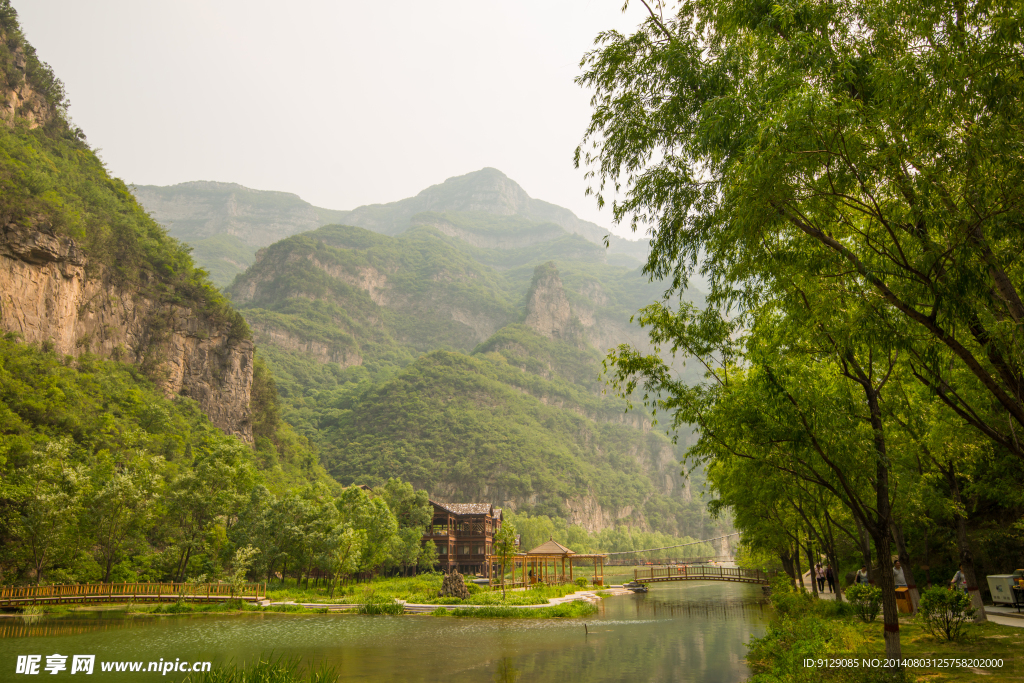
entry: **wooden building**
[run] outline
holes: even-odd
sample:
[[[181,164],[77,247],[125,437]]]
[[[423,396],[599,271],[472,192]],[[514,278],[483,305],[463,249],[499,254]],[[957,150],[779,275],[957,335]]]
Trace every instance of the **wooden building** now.
[[[489,575],[487,557],[492,553],[493,537],[500,528],[503,518],[501,509],[485,503],[443,503],[431,500],[434,511],[432,523],[423,536],[423,540],[435,542],[439,565],[445,571],[457,570],[461,573]]]
[[[511,578],[506,580],[506,586],[528,586],[539,583],[548,584],[572,583],[578,578],[585,578],[596,587],[604,584],[603,569],[607,554],[579,554],[555,541],[550,540],[524,554],[517,554],[507,560],[505,567],[506,574],[511,574]],[[501,577],[501,557],[492,555],[487,558],[496,578],[492,580],[492,584]]]

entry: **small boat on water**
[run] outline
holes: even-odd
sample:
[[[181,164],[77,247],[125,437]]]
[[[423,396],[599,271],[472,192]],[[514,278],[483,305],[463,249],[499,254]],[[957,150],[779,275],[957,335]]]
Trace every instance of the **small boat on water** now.
[[[645,584],[639,583],[635,581],[623,585],[623,587],[635,593],[647,593],[649,589]]]

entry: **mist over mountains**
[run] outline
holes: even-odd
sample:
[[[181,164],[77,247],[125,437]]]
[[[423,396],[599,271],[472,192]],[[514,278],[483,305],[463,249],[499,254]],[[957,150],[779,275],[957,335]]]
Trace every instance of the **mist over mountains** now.
[[[523,248],[539,242],[556,241],[577,235],[589,244],[602,246],[587,257],[634,268],[646,260],[648,240],[631,241],[609,234],[609,230],[578,218],[568,209],[530,197],[519,185],[496,169],[485,168],[424,189],[417,196],[386,204],[366,205],[346,212],[315,207],[292,193],[253,190],[233,183],[197,181],[170,186],[139,185],[132,189],[138,200],[171,235],[191,245],[196,263],[208,271],[216,285],[229,285],[234,276],[252,264],[257,250],[278,240],[328,224],[356,226],[387,235],[399,235],[417,225],[433,225],[441,231],[481,246],[496,245],[503,249]],[[608,235],[609,247],[606,253],[602,240]]]
[[[562,517],[593,532],[622,525],[680,535],[699,535],[717,523],[708,521],[691,481],[681,477],[679,463],[690,435],[682,434],[677,445],[642,412],[626,411],[625,400],[606,394],[600,363],[607,350],[624,342],[651,351],[645,333],[630,320],[640,308],[663,296],[664,287],[640,274],[649,244],[613,237],[597,225],[580,220],[567,209],[529,197],[518,184],[494,168],[448,179],[407,199],[340,212],[316,208],[293,194],[255,191],[225,183],[186,183],[167,188],[135,187],[140,202],[174,236],[190,244],[197,262],[211,270],[252,329],[259,353],[273,370],[284,419],[316,447],[322,465],[338,482],[377,485],[396,475],[448,501],[486,500],[523,512]],[[696,373],[679,362],[679,372]],[[685,297],[700,302],[696,290]]]

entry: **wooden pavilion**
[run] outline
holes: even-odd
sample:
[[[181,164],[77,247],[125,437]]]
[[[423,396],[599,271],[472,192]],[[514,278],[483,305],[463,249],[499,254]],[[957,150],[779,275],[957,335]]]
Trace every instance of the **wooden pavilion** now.
[[[511,566],[513,579],[511,584],[528,586],[539,583],[548,584],[573,583],[577,576],[585,576],[584,569],[587,564],[592,565],[593,571],[592,581],[594,585],[603,585],[603,565],[607,555],[601,554],[579,554],[549,538],[549,541],[525,553],[513,555],[506,565],[506,572]],[[496,555],[488,555],[488,561],[492,568],[491,577],[501,577],[501,557]]]

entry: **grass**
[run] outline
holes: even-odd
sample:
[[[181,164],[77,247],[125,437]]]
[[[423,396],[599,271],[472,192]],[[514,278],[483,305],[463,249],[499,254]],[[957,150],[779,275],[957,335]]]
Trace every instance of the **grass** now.
[[[827,669],[804,666],[804,659],[853,659],[858,663],[866,659],[884,659],[883,627],[879,621],[865,623],[856,617],[849,605],[828,600],[818,600],[809,595],[792,592],[776,592],[772,598],[775,615],[764,637],[751,641],[747,660],[754,674],[751,683],[797,683],[817,681],[874,681],[886,680],[955,682],[982,679],[996,683],[1022,680],[1018,657],[1024,650],[1024,629],[987,622],[968,625],[963,637],[958,642],[947,642],[930,634],[919,619],[902,618],[900,626],[901,653],[904,659],[1003,659],[1003,668],[948,667],[944,668],[911,667],[895,679],[880,668]]]
[[[286,659],[261,656],[258,661],[238,666],[225,666],[209,672],[188,675],[181,683],[334,683],[340,679],[340,675],[334,668],[323,666],[316,669],[303,669],[297,659]]]
[[[500,590],[486,590],[467,582],[470,598],[464,601],[452,598],[442,598],[438,596],[441,586],[441,574],[423,574],[413,577],[394,577],[378,578],[368,582],[354,583],[338,587],[333,597],[329,597],[327,587],[317,587],[308,589],[292,586],[285,587],[280,584],[270,584],[267,595],[272,602],[290,601],[312,603],[363,603],[371,593],[375,596],[420,604],[524,605],[545,604],[549,598],[558,598],[582,589],[574,585],[538,586],[526,591],[506,591],[506,600],[502,600]]]

